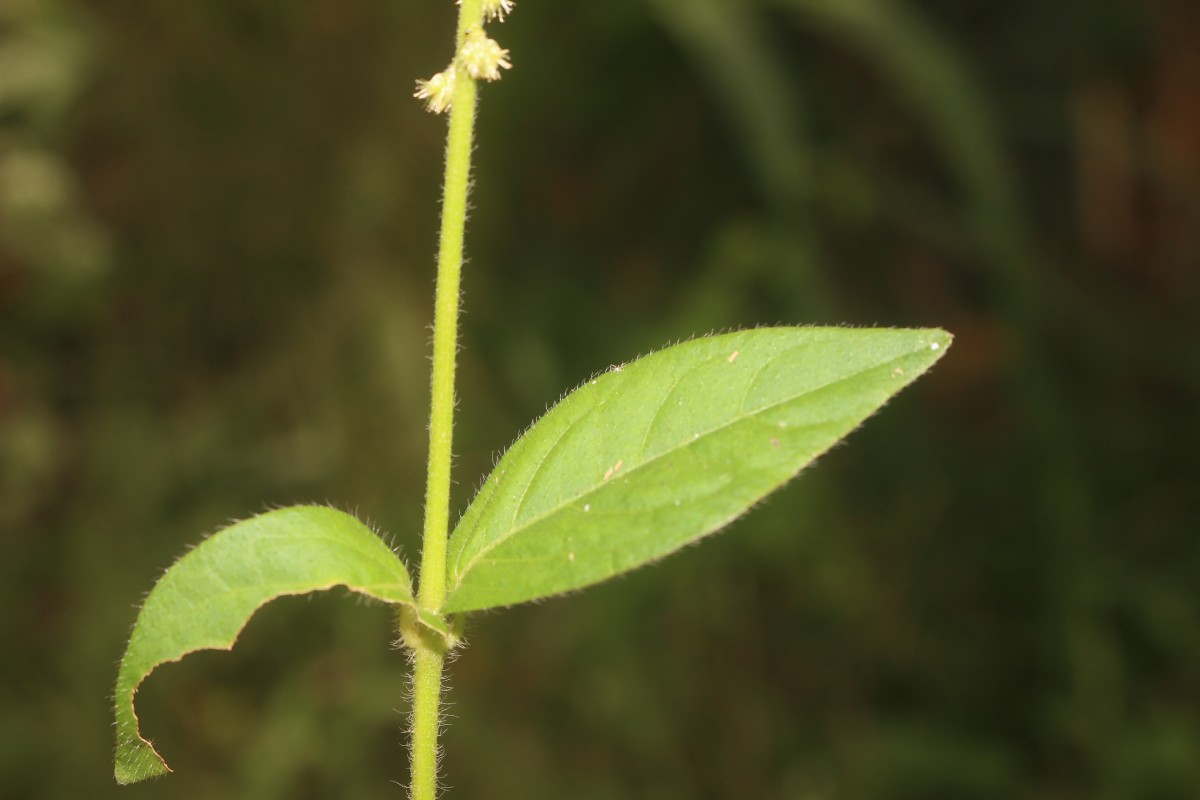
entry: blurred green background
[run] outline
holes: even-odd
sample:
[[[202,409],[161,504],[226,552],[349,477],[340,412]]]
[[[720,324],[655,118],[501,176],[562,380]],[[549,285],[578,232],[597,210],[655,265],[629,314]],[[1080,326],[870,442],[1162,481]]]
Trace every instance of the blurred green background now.
[[[958,337],[947,359],[811,472],[726,532],[655,567],[573,597],[475,618],[468,648],[453,666],[445,761],[451,798],[1084,799],[1200,798],[1200,158],[1200,5],[1191,0],[616,0],[592,3],[523,1],[494,36],[513,51],[514,70],[482,93],[462,343],[455,508],[461,510],[497,455],[548,403],[595,371],[682,337],[759,323],[945,326]],[[455,10],[450,0],[5,0],[0,6],[0,790],[2,798],[402,798],[406,659],[391,647],[387,610],[334,595],[279,601],[257,616],[233,654],[204,653],[156,672],[139,694],[142,723],[178,773],[160,781],[119,790],[111,780],[109,696],[137,602],[182,549],[229,520],[293,501],[332,501],[387,529],[413,562],[421,511],[429,338],[443,126],[409,95],[447,60]]]

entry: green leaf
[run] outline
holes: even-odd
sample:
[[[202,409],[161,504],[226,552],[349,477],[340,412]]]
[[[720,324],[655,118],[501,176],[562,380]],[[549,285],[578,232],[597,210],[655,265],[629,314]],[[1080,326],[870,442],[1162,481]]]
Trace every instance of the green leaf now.
[[[223,529],[183,556],[158,581],[141,609],[119,669],[115,702],[116,730],[115,778],[124,785],[171,771],[148,740],[141,737],[133,704],[134,694],[147,675],[158,666],[202,649],[230,649],[255,610],[275,598],[341,586],[388,603],[414,605],[410,578],[401,560],[378,536],[351,515],[327,507],[299,506],[269,512]]]
[[[598,376],[567,396],[517,440],[495,468],[456,527],[449,544],[447,613],[509,605],[578,589],[651,562],[725,526],[836,443],[942,356],[953,338],[942,330],[811,328],[765,328],[704,338],[673,346]]]

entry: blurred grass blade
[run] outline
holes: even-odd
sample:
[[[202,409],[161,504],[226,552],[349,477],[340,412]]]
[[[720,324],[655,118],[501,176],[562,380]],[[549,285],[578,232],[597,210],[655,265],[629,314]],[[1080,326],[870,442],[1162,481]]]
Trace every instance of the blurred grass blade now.
[[[1030,301],[1045,294],[1037,286],[1038,277],[1028,243],[1028,234],[1003,146],[988,98],[974,77],[971,63],[953,47],[951,40],[939,34],[909,3],[892,0],[773,0],[776,4],[797,11],[805,21],[854,41],[888,79],[909,97],[938,152],[961,184],[968,199],[966,211],[996,270],[1001,288],[1012,297]]]
[[[138,686],[154,668],[202,649],[231,649],[239,633],[257,609],[274,598],[345,586],[353,591],[390,603],[414,605],[410,579],[402,561],[377,535],[351,515],[326,507],[298,506],[269,512],[225,528],[200,544],[168,569],[152,590],[140,612],[120,666],[115,698],[116,734],[115,778],[124,785],[171,771],[147,739],[141,738],[133,702]]]
[[[761,186],[771,201],[792,212],[807,202],[811,193],[811,159],[802,123],[801,93],[781,63],[759,9],[753,4],[723,0],[652,0],[660,21],[691,57],[713,89],[716,100],[726,108],[728,123],[736,129]]]
[[[599,376],[574,391],[525,433],[501,460],[460,521],[450,540],[447,613],[509,605],[577,589],[646,564],[726,525],[837,442],[942,356],[952,339],[945,331],[823,328],[765,328],[699,339],[671,347]]]
[[[759,249],[766,245],[776,251],[754,264],[759,273],[755,279],[786,287],[804,318],[821,319],[834,305],[828,281],[819,266],[829,261],[820,255],[819,239],[812,221],[813,156],[805,123],[802,87],[791,75],[771,33],[771,24],[759,4],[733,0],[652,0],[660,22],[690,58],[709,87],[756,178],[776,224],[755,239]],[[732,264],[722,262],[711,278],[688,287],[693,307],[696,302],[728,304],[730,293],[722,291],[713,283],[730,280]],[[674,331],[690,329],[689,325],[675,326]]]

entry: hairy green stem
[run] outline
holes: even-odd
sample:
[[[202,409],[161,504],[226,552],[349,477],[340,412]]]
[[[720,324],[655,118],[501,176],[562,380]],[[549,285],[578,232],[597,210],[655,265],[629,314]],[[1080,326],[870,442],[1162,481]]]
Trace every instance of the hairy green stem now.
[[[412,740],[410,796],[413,800],[434,800],[437,790],[438,751],[437,738],[440,723],[440,708],[441,680],[444,658],[444,653],[430,647],[417,649],[414,655],[413,703],[411,733]]]
[[[463,260],[463,247],[476,99],[475,81],[463,70],[457,70],[447,140],[435,307],[428,474],[422,556],[418,599],[422,607],[434,611],[439,609],[445,595],[445,563],[449,516],[450,467],[451,461],[460,277]],[[473,14],[475,25],[482,23],[482,0],[465,0],[461,8],[457,42],[461,45]]]
[[[460,284],[476,100],[476,81],[463,69],[456,70],[447,140],[434,322],[428,473],[418,603],[426,610],[438,612],[444,600],[446,591],[446,555],[449,526],[449,502]],[[420,645],[414,652],[411,770],[410,796],[412,800],[434,800],[437,790],[437,739],[440,722],[440,699],[444,652],[430,645]],[[483,0],[462,0],[456,36],[456,54],[464,41],[468,30],[483,23]]]

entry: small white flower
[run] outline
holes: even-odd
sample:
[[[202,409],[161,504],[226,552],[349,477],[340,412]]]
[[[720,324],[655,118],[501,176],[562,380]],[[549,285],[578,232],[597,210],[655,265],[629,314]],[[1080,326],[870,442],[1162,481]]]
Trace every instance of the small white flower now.
[[[501,77],[500,68],[509,69],[513,65],[508,61],[509,51],[501,47],[478,28],[473,28],[467,33],[458,55],[458,61],[473,78],[491,81],[497,80]]]
[[[414,97],[425,100],[427,109],[434,113],[442,113],[450,108],[452,101],[455,84],[456,70],[453,64],[446,69],[427,80],[418,80]]]
[[[484,0],[484,8],[485,18],[489,20],[493,19],[497,19],[503,22],[506,16],[512,9],[514,5],[513,0]]]

